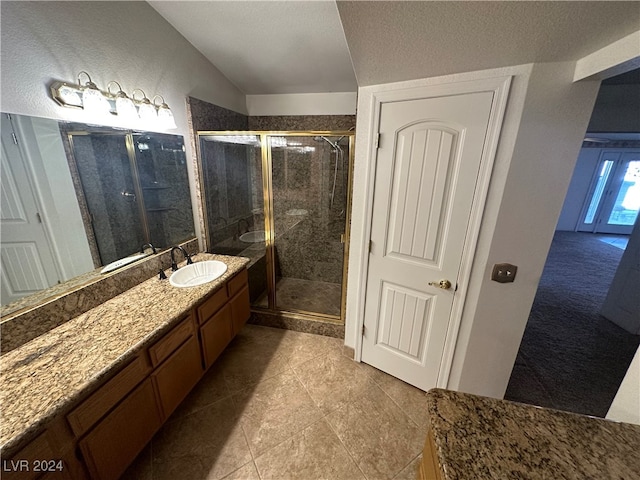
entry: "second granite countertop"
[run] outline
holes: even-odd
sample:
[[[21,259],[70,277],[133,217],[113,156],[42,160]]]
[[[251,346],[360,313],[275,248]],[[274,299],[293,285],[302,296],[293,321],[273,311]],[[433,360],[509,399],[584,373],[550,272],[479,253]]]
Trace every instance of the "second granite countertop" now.
[[[249,262],[248,258],[199,253],[197,261],[220,260],[229,266],[225,274],[215,281],[197,287],[179,288],[171,286],[168,280],[158,280],[157,276],[144,282],[1,357],[0,388],[1,421],[0,446],[3,450],[11,449],[31,437],[43,425],[68,408],[114,369],[126,363],[141,349],[150,345],[164,334],[191,309],[197,305],[207,296],[220,288]]]
[[[436,454],[443,480],[514,479],[544,480],[576,479],[613,479],[640,480],[640,426],[592,417],[434,388],[427,393],[430,430],[433,436]]]

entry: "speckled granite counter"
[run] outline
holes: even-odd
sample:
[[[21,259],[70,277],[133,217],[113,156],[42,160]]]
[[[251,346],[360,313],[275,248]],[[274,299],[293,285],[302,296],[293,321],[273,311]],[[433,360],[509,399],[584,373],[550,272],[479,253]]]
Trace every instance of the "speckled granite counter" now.
[[[435,389],[427,393],[430,428],[434,438],[437,461],[440,465],[443,480],[514,479],[622,479],[627,480],[640,479],[640,426],[617,422],[450,391]]]
[[[230,278],[247,265],[249,258],[204,254],[199,254],[196,261],[219,260],[227,264],[227,272],[214,282],[191,288],[175,288],[166,280],[160,281],[156,276],[138,285],[1,357],[0,388],[1,415],[0,448],[9,450],[33,436],[42,425],[65,411],[93,387],[113,369],[124,364],[142,348],[151,344],[169,330],[184,314],[197,305],[209,294],[217,290]]]

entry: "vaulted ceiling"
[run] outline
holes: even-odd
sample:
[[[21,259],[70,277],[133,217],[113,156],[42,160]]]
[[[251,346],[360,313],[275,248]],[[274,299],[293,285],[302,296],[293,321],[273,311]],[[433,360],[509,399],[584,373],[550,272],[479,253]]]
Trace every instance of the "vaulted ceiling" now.
[[[338,1],[318,1],[149,1],[152,6],[246,94],[345,92],[354,91],[360,86],[450,74],[526,63],[576,60],[640,29],[640,3],[636,1],[510,1]]]

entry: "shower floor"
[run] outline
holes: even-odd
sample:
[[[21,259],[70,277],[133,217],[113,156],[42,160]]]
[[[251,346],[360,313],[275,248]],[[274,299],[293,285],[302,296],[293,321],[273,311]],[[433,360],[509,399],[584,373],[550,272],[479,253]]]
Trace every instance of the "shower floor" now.
[[[318,281],[313,281],[287,277],[283,277],[277,280],[276,289],[276,300],[278,309],[287,310],[291,309],[337,316],[340,316],[342,288],[341,284],[337,284]],[[268,300],[265,294],[254,305],[261,307],[268,307]]]

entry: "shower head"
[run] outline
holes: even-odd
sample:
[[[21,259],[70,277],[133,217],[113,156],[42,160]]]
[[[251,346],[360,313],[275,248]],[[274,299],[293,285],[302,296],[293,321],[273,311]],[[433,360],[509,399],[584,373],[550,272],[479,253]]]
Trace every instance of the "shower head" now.
[[[331,142],[330,140],[323,136],[315,136],[313,137],[314,141],[319,142],[325,141],[334,149],[339,149],[339,146],[336,144],[339,142]]]

